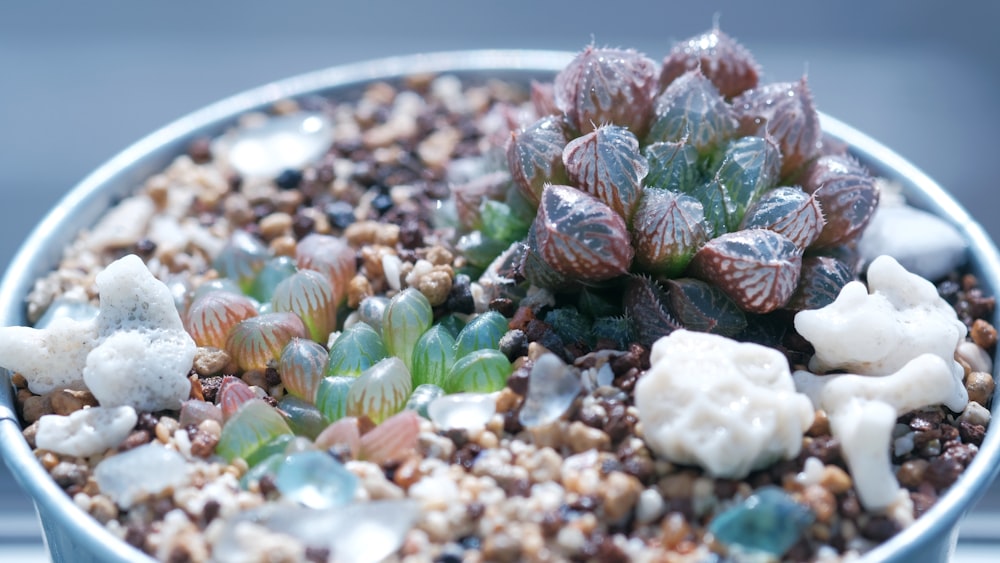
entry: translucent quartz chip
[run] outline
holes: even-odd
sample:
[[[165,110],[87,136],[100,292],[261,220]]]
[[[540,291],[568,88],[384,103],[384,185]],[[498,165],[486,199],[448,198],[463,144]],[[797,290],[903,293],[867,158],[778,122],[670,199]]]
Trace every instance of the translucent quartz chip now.
[[[349,561],[353,563],[373,563],[381,561],[399,549],[419,514],[419,503],[411,500],[359,502],[343,508],[319,510],[281,503],[270,503],[244,512],[229,521],[220,534],[213,551],[213,558],[221,563],[240,562],[254,559],[260,555],[254,543],[254,537],[243,532],[249,527],[259,526],[269,531],[294,537],[312,549],[328,549],[337,561]]]
[[[275,485],[285,498],[299,503],[307,507],[317,509],[337,508],[348,504],[353,498],[358,485],[358,478],[327,453],[318,451],[307,451],[288,456],[276,471]]]
[[[329,147],[333,138],[333,128],[328,118],[319,113],[304,112],[284,116],[272,117],[259,126],[238,131],[228,148],[228,159],[233,168],[243,176],[275,176],[287,169],[298,169],[322,156]]]
[[[436,398],[428,405],[427,410],[430,420],[443,430],[454,429],[474,430],[484,427],[496,412],[496,401],[492,395],[479,393],[457,393]]]
[[[779,558],[790,549],[814,520],[814,515],[808,508],[795,502],[789,495],[777,487],[769,486],[758,490],[741,503],[719,514],[709,525],[709,529],[717,540],[732,547],[737,547],[749,551],[766,553]]]
[[[152,442],[104,459],[96,467],[94,473],[98,486],[102,492],[110,497],[123,509],[127,509],[147,495],[156,495],[169,488],[177,488],[187,482],[189,469],[187,462],[181,454],[174,450],[169,449],[156,442]]]
[[[536,360],[529,375],[528,391],[519,415],[519,420],[522,425],[529,428],[546,424],[557,420],[571,405],[582,387],[581,379],[577,371],[568,366],[552,353],[545,353]]]

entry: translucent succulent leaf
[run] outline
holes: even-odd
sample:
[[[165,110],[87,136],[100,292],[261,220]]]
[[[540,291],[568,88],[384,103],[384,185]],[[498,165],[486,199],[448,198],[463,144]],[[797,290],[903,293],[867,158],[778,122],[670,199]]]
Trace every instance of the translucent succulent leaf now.
[[[690,194],[702,204],[706,224],[709,228],[709,235],[716,235],[725,233],[729,231],[730,218],[737,216],[737,205],[730,197],[725,185],[715,178],[697,186]]]
[[[379,424],[360,438],[359,458],[379,465],[401,461],[411,454],[417,445],[420,429],[420,416],[412,411],[405,410],[390,417]]]
[[[643,191],[643,195],[633,220],[632,241],[635,251],[634,266],[644,271],[669,277],[675,277],[681,274],[695,253],[709,238],[709,228],[705,220],[703,205],[693,197],[661,189],[648,188]]]
[[[383,319],[383,339],[386,350],[390,355],[400,358],[408,371],[412,370],[413,362],[413,350],[418,340],[430,327],[433,321],[433,314],[430,304],[425,296],[419,291],[413,288],[408,288],[395,295],[391,300],[385,311]]]
[[[377,424],[403,409],[412,390],[412,377],[404,363],[398,357],[390,357],[379,362],[364,372],[352,384],[347,397],[347,416],[367,416]]]
[[[336,237],[315,233],[311,233],[300,240],[296,246],[296,262],[299,268],[317,271],[326,276],[333,291],[335,304],[339,305],[346,297],[349,282],[356,275],[357,271],[355,252],[344,240]]]
[[[519,265],[519,274],[525,278],[531,284],[537,287],[552,289],[564,289],[575,286],[575,282],[566,276],[556,271],[548,265],[535,249],[537,249],[537,240],[534,234],[534,224],[525,242],[521,253],[521,261]]]
[[[878,204],[879,192],[877,183],[857,161],[845,156],[823,156],[814,163],[804,179],[803,189],[816,197],[823,211],[826,222],[819,236],[813,243],[814,247],[823,248],[841,245],[857,240],[867,226]]]
[[[733,100],[733,106],[740,122],[740,129],[745,134],[771,137],[776,141],[782,155],[781,178],[792,179],[802,167],[819,154],[822,134],[818,115],[805,76],[800,81],[768,84],[745,92]]]
[[[619,350],[627,349],[628,345],[635,340],[633,324],[631,320],[623,316],[608,316],[595,319],[592,330],[595,341],[607,340],[613,342]]]
[[[245,460],[250,467],[254,467],[276,454],[284,454],[290,446],[295,443],[296,437],[290,432],[276,436],[265,442],[259,448],[248,454]]]
[[[778,179],[781,157],[777,146],[771,141],[762,137],[748,136],[730,142],[726,148],[721,162],[713,178],[723,186],[730,198],[732,209],[727,218],[727,231],[736,230],[748,207],[753,203],[766,191],[773,188]]]
[[[800,280],[797,288],[785,308],[797,311],[808,309],[818,309],[830,304],[835,300],[844,286],[854,278],[849,267],[835,258],[827,256],[808,256],[803,258]]]
[[[722,235],[708,242],[695,256],[691,263],[691,273],[701,279],[717,286],[744,310],[753,313],[766,313],[782,307],[792,295],[798,282],[802,260],[802,251],[790,240],[777,232],[761,229],[754,229]]]
[[[317,393],[320,383],[326,375],[326,370],[329,358],[329,353],[325,347],[311,340],[302,338],[293,338],[285,347],[280,356],[278,368],[281,380],[287,393],[311,403],[315,403]]]
[[[513,133],[506,149],[508,166],[514,181],[519,189],[534,206],[538,205],[544,185],[549,183],[564,184],[567,178],[562,156],[568,137],[562,116],[541,114],[546,115],[521,131]]]
[[[530,98],[536,115],[543,116],[556,115],[560,113],[555,103],[554,92],[554,84],[551,82],[539,82],[533,79],[530,84]]]
[[[456,244],[456,248],[461,254],[470,264],[479,268],[485,268],[491,264],[498,256],[508,248],[509,243],[486,236],[482,231],[477,230],[460,237]]]
[[[456,314],[452,313],[444,316],[439,319],[436,325],[445,328],[453,337],[457,337],[466,324],[465,320]]]
[[[778,187],[764,194],[747,212],[739,229],[763,228],[781,233],[803,250],[811,245],[819,235],[825,223],[821,207],[816,197],[806,193],[800,189],[791,187]]]
[[[344,376],[355,377],[389,355],[382,339],[376,331],[363,322],[358,323],[343,331],[334,341],[329,350],[329,359],[326,370],[326,376]]]
[[[308,336],[306,328],[301,319],[295,313],[275,312],[245,319],[233,327],[228,336],[225,347],[231,358],[235,360],[242,370],[265,370],[271,362],[277,363],[285,346],[295,337],[304,338]]]
[[[669,334],[675,330],[684,327],[667,311],[668,301],[665,293],[658,283],[646,276],[630,276],[625,286],[623,305],[626,317],[630,321],[633,334],[637,342],[645,346],[649,346],[658,339]]]
[[[385,308],[388,306],[390,299],[383,296],[371,296],[365,298],[359,303],[357,311],[361,321],[371,327],[379,334],[381,334],[382,321],[384,316]]]
[[[759,67],[749,51],[736,41],[716,27],[706,32],[677,43],[663,61],[659,81],[661,90],[666,88],[674,80],[686,72],[698,69],[717,87],[721,94],[727,98],[732,98],[749,89],[756,87],[758,82]]]
[[[525,237],[530,226],[531,222],[513,212],[508,204],[492,200],[484,200],[481,205],[482,231],[484,236],[494,240],[503,241],[506,246]]]
[[[473,230],[481,228],[481,221],[480,208],[482,201],[488,199],[501,201],[509,190],[511,182],[511,175],[505,171],[495,171],[476,176],[466,183],[457,184],[452,186],[452,195],[458,220],[461,227],[466,230]]]
[[[326,418],[318,408],[311,403],[297,397],[287,395],[278,402],[278,407],[286,416],[286,420],[295,435],[315,439],[328,424]]]
[[[599,49],[590,46],[585,49],[556,76],[554,90],[556,104],[576,130],[584,134],[591,132],[599,125],[609,123],[628,128],[640,136],[644,134],[649,123],[653,108],[653,98],[656,92],[658,70],[654,61],[633,50]]]
[[[412,373],[414,386],[422,386],[426,384],[442,385],[455,360],[455,339],[446,327],[435,325],[425,332],[416,343],[413,354],[413,368]]]
[[[567,144],[563,153],[563,161],[571,184],[599,199],[629,222],[641,195],[642,183],[649,170],[645,157],[640,153],[638,138],[625,127],[602,125],[590,133],[575,139]]]
[[[345,376],[333,376],[325,378],[320,384],[317,393],[316,406],[328,421],[336,421],[347,416],[347,398],[352,385],[356,378]]]
[[[701,281],[690,278],[667,280],[670,310],[687,329],[730,336],[738,335],[747,325],[746,316],[736,303],[718,288]]]
[[[481,393],[489,393],[503,389],[512,371],[512,367],[506,356],[497,349],[481,349],[470,353],[458,359],[447,376],[443,388],[448,393],[470,392]]]
[[[192,303],[185,317],[185,328],[198,346],[208,346],[223,349],[225,345],[228,334],[239,322],[258,315],[257,304],[251,299],[241,294],[224,291],[212,291],[197,297]]]
[[[260,399],[254,399],[246,403],[235,412],[223,426],[219,441],[216,447],[216,453],[230,462],[237,458],[247,459],[258,449],[271,440],[279,436],[292,434],[291,430],[283,418],[276,410]]]
[[[471,319],[456,337],[455,346],[455,359],[461,358],[477,350],[489,348],[495,349],[499,347],[499,342],[508,329],[508,321],[504,316],[495,311],[487,311]]]
[[[242,405],[252,400],[257,398],[256,394],[245,382],[238,378],[233,376],[224,376],[216,396],[216,400],[222,414],[223,420],[225,420],[232,416]]]
[[[544,315],[544,321],[551,326],[555,332],[565,344],[588,344],[592,341],[591,332],[592,320],[572,307],[561,307],[550,311]]]
[[[256,275],[271,256],[270,250],[258,239],[245,231],[238,230],[233,232],[232,236],[213,261],[213,268],[223,277],[235,280],[244,292],[248,292]]]
[[[439,397],[443,396],[445,392],[439,385],[431,384],[421,384],[414,389],[404,408],[408,410],[414,411],[424,418],[429,418],[428,409],[429,404]]]
[[[271,303],[274,311],[296,313],[305,324],[310,338],[321,343],[326,343],[331,332],[336,328],[337,314],[336,298],[328,279],[320,273],[312,270],[301,270],[279,283],[275,289]]]
[[[335,446],[346,446],[351,453],[351,457],[357,457],[360,447],[360,431],[357,417],[343,417],[338,419],[323,430],[316,438],[314,442],[317,448],[324,449],[329,449]]]
[[[647,161],[649,169],[644,182],[646,186],[688,193],[699,184],[701,174],[699,166],[697,149],[683,140],[675,142],[656,142],[645,147],[642,152]]]
[[[654,121],[649,133],[645,138],[645,144],[667,141],[677,142],[685,139],[701,153],[708,152],[735,135],[737,128],[737,120],[732,108],[727,104],[716,88],[698,69],[685,73],[674,80],[656,100]]]
[[[585,283],[596,283],[616,277],[628,271],[633,255],[630,239],[625,222],[616,212],[596,198],[579,190],[566,186],[549,185],[544,191],[538,214],[533,225],[535,248],[530,248],[554,271],[568,278]]]
[[[261,270],[257,273],[252,282],[249,292],[251,296],[259,301],[264,302],[270,301],[278,284],[295,273],[298,270],[295,259],[287,256],[278,256],[267,261]]]

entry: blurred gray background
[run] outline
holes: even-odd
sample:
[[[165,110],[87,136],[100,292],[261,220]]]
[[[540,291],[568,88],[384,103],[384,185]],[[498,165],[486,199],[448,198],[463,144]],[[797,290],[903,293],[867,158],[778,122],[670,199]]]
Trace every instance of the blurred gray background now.
[[[994,26],[1000,18],[1000,3],[941,3],[921,0],[816,2],[737,1],[684,3],[577,0],[543,0],[396,2],[373,0],[350,3],[312,0],[279,3],[245,0],[151,2],[94,0],[86,2],[3,2],[0,6],[0,194],[0,264],[6,265],[29,230],[60,197],[91,170],[140,137],[201,106],[256,85],[322,67],[395,54],[471,48],[532,48],[576,50],[587,44],[634,47],[659,60],[674,42],[709,28],[717,14],[723,29],[749,47],[763,67],[765,80],[794,80],[806,72],[818,107],[878,139],[921,168],[951,192],[996,239],[1000,234],[1000,221],[993,215],[997,201],[997,128],[1000,124],[1000,66]],[[39,537],[27,502],[0,467],[0,556],[4,561],[37,560]],[[989,526],[972,523],[965,536],[989,538]]]

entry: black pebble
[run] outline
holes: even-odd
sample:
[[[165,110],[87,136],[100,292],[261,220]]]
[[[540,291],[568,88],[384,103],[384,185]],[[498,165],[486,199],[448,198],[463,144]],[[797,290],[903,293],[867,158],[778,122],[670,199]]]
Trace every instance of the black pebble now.
[[[275,182],[279,188],[286,190],[296,189],[302,181],[302,174],[299,170],[291,169],[286,169],[279,174],[275,180]]]

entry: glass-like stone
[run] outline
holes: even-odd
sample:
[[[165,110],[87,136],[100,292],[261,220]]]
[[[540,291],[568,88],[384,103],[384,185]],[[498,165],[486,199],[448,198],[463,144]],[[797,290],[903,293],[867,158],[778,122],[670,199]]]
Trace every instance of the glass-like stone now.
[[[485,427],[496,412],[496,400],[492,395],[481,393],[457,393],[459,394],[446,395],[433,400],[428,406],[428,416],[441,430],[460,429],[470,431]]]
[[[307,451],[288,456],[278,468],[275,477],[275,485],[284,498],[294,501],[312,509],[327,509],[341,507],[350,503],[358,486],[358,478],[326,452],[314,451]]]
[[[539,356],[530,370],[527,394],[519,414],[519,420],[524,427],[540,426],[557,420],[570,407],[582,388],[580,376],[577,371],[564,363],[555,354],[547,353]]]
[[[761,552],[780,558],[798,541],[802,534],[814,521],[815,516],[807,507],[796,502],[781,489],[773,486],[768,486],[757,490],[740,504],[729,509],[716,516],[709,525],[709,529],[718,542],[750,551]]]

